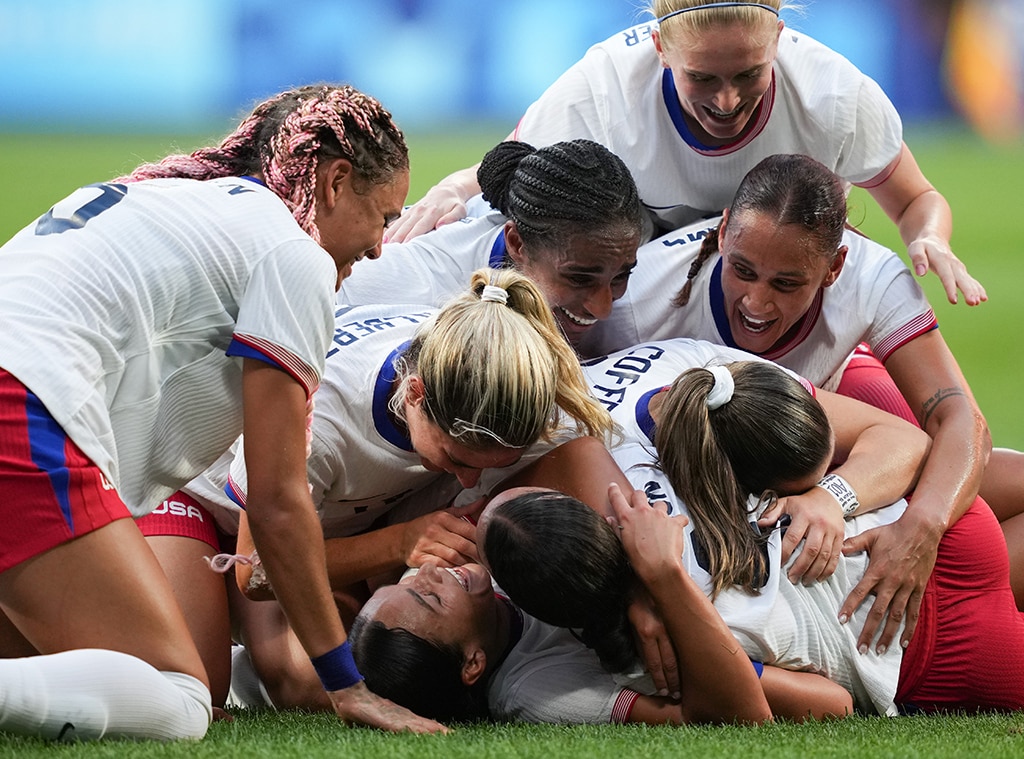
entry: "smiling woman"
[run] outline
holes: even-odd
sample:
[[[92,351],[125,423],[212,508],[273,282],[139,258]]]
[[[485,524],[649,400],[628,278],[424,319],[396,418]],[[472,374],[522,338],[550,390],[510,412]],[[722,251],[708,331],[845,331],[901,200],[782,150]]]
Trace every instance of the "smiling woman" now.
[[[587,140],[573,140],[537,150],[521,142],[503,142],[486,154],[478,173],[484,191],[482,200],[492,205],[482,217],[453,223],[407,243],[385,243],[382,264],[360,269],[342,285],[339,297],[347,303],[393,303],[400,298],[434,305],[462,287],[470,273],[481,266],[516,269],[534,281],[552,308],[557,324],[569,342],[576,346],[593,325],[610,314],[612,303],[624,294],[636,259],[641,229],[641,211],[635,185],[623,162],[601,145]]]
[[[631,27],[594,46],[557,80],[526,111],[510,138],[541,146],[568,139],[592,139],[608,147],[629,166],[648,214],[645,239],[718,213],[726,207],[743,175],[765,156],[775,153],[807,154],[823,163],[848,182],[865,188],[898,228],[919,276],[931,268],[940,278],[950,302],[956,303],[958,288],[970,306],[985,300],[987,294],[950,249],[951,213],[948,204],[922,173],[903,139],[899,114],[880,87],[839,54],[804,34],[787,29],[779,13],[789,5],[781,0],[758,2],[716,2],[712,0],[654,0],[648,8],[655,21]],[[455,172],[442,180],[388,229],[393,240],[404,240],[464,216],[467,202],[480,190],[472,168]]]

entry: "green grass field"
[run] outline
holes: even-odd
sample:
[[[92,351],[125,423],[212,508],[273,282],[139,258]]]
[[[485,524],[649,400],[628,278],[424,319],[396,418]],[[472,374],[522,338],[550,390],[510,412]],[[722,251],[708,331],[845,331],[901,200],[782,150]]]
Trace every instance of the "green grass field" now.
[[[211,758],[388,756],[405,758],[498,759],[541,756],[615,758],[626,756],[723,759],[745,755],[763,757],[1018,757],[1024,755],[1024,715],[885,719],[860,718],[802,726],[774,725],[758,728],[653,728],[489,726],[462,727],[448,737],[390,736],[370,730],[341,728],[331,717],[293,714],[240,714],[234,723],[214,723],[207,740],[195,745],[123,744],[53,746],[41,741],[0,736],[0,757],[58,756],[97,759],[110,756]],[[1024,314],[1016,289],[1024,284],[1024,224],[1016,205],[1024,169],[1024,147],[995,148],[959,131],[912,131],[906,136],[926,174],[952,203],[955,221],[954,248],[988,289],[990,302],[975,308],[948,305],[931,274],[924,281],[946,338],[956,354],[989,421],[996,444],[1024,449],[1024,405],[1018,376],[1024,365],[1024,346],[1009,335],[1011,325]],[[6,194],[0,212],[0,238],[4,240],[74,188],[125,173],[139,163],[210,142],[209,136],[120,136],[0,135],[0,164]],[[472,163],[508,131],[504,128],[486,128],[464,134],[409,135],[413,169],[412,201],[448,171]],[[867,195],[854,191],[850,216],[865,232],[897,250],[903,250],[893,227]]]
[[[447,736],[393,735],[363,728],[346,729],[330,716],[293,713],[240,715],[233,723],[215,722],[203,742],[170,744],[111,742],[88,744],[50,744],[37,739],[0,738],[0,758],[59,757],[63,759],[103,759],[128,756],[139,759],[345,759],[349,757],[384,759],[571,759],[735,759],[740,756],[761,759],[883,759],[894,758],[949,759],[965,757],[1008,759],[1024,755],[1024,715],[989,715],[885,719],[860,717],[805,725],[775,724],[755,728],[733,727],[560,726],[488,725],[458,727]]]

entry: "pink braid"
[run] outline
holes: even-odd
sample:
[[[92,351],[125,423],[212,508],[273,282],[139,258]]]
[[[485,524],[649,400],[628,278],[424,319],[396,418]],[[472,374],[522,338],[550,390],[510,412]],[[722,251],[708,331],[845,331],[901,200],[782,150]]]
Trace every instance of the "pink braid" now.
[[[171,155],[156,163],[142,165],[130,174],[114,181],[131,182],[149,179],[177,177],[202,180],[260,172],[268,187],[283,200],[302,229],[318,242],[320,238],[316,223],[316,170],[322,158],[339,157],[351,160],[358,173],[378,182],[397,166],[408,167],[404,139],[387,112],[378,101],[347,85],[339,87],[325,85],[304,87],[282,93],[261,103],[219,146],[198,149],[190,155]],[[353,126],[360,138],[355,145],[348,133]],[[324,145],[328,129],[332,138]]]

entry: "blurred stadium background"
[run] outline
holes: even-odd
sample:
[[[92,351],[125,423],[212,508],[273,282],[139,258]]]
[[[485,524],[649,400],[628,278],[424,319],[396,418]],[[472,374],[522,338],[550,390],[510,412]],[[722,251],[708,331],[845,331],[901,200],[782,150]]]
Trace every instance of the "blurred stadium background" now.
[[[413,159],[412,201],[448,171],[470,164],[509,132],[525,107],[591,44],[647,17],[641,0],[353,0],[0,0],[0,168],[4,197],[0,209],[0,239],[5,239],[76,186],[124,173],[141,162],[217,140],[255,101],[296,84],[325,80],[349,82],[383,100],[408,135]],[[947,304],[933,275],[923,280],[943,328],[989,420],[996,444],[1024,448],[1024,398],[1020,391],[1024,346],[1009,334],[1024,315],[1018,292],[1024,282],[1023,225],[1017,203],[1023,189],[1024,149],[1021,143],[1024,0],[802,0],[803,12],[784,11],[785,22],[840,51],[881,84],[904,117],[908,141],[926,174],[953,204],[955,224],[954,248],[988,289],[991,302],[974,309]],[[850,218],[869,234],[902,253],[896,231],[867,196],[853,192]]]

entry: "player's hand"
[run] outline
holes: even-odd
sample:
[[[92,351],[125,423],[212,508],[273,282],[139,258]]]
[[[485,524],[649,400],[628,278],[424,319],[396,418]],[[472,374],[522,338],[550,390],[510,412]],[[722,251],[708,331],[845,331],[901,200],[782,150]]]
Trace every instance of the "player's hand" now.
[[[934,271],[940,279],[950,304],[956,304],[958,299],[957,293],[958,289],[963,293],[965,303],[970,306],[977,305],[987,300],[987,294],[984,287],[968,272],[966,266],[951,250],[947,242],[938,237],[922,237],[912,242],[906,250],[918,277],[924,276],[928,270]]]
[[[897,522],[866,531],[844,541],[843,554],[868,551],[869,563],[862,579],[849,594],[840,609],[840,622],[846,622],[869,595],[874,595],[864,626],[858,638],[858,650],[867,651],[880,627],[882,631],[875,648],[879,653],[891,645],[904,619],[906,623],[899,644],[905,648],[909,643],[917,624],[924,591],[934,566],[941,534],[914,519],[911,507]]]
[[[360,724],[394,732],[407,731],[415,733],[448,733],[448,728],[438,722],[421,717],[406,709],[380,697],[370,691],[363,681],[342,690],[327,692],[336,715],[347,724]]]
[[[648,593],[640,587],[635,593],[628,608],[628,616],[634,632],[635,641],[646,671],[650,674],[658,695],[679,698],[680,692],[680,680],[677,657],[669,635]]]
[[[430,189],[421,200],[403,210],[402,214],[385,229],[384,242],[403,242],[449,223],[457,221],[465,217],[468,211],[465,201],[455,189],[439,184]]]
[[[406,565],[410,567],[419,567],[430,560],[442,568],[480,562],[476,544],[476,525],[466,516],[480,510],[477,502],[463,506],[430,513],[406,523],[402,536],[402,550]]]
[[[761,515],[756,524],[763,529],[772,529],[783,515],[788,514],[791,521],[787,527],[781,543],[782,563],[784,567],[798,546],[803,546],[786,573],[791,582],[808,584],[826,579],[836,571],[844,540],[845,522],[842,512],[835,498],[821,488],[815,487],[803,494],[781,498]]]
[[[618,528],[622,544],[637,575],[645,583],[667,569],[678,568],[683,552],[684,541],[683,530],[688,521],[684,515],[669,516],[667,503],[659,501],[653,505],[649,504],[644,491],[634,490],[629,494],[629,501],[616,483],[609,486],[609,498],[613,511],[613,516],[608,518],[609,523]]]

